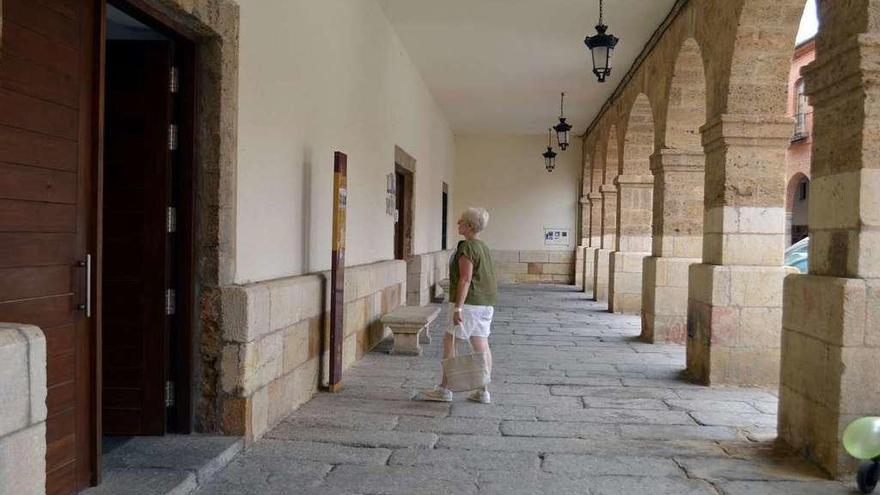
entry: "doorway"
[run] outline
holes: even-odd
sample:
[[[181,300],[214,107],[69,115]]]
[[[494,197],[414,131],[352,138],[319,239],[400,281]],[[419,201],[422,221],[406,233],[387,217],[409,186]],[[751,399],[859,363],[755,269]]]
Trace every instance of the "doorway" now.
[[[395,166],[395,200],[397,213],[395,221],[394,238],[394,258],[400,260],[405,260],[412,256],[412,223],[413,219],[412,208],[414,173],[398,163]]]
[[[101,217],[102,355],[102,434],[109,436],[154,435],[190,431],[189,390],[192,278],[192,127],[193,123],[192,44],[123,1],[111,1],[107,5],[104,80],[104,122]]]

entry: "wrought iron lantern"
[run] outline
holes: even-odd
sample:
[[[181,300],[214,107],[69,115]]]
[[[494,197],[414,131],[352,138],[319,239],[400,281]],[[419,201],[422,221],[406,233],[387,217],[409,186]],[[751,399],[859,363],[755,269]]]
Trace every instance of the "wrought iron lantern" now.
[[[566,122],[566,118],[564,116],[564,98],[565,94],[564,91],[561,95],[560,114],[559,123],[552,128],[556,131],[558,143],[561,150],[565,151],[569,145],[570,137],[570,133],[572,126]]]
[[[593,65],[593,71],[598,78],[598,82],[603,83],[611,73],[610,61],[612,52],[619,40],[618,38],[610,34],[606,34],[608,26],[603,23],[603,0],[599,0],[599,23],[595,27],[597,34],[593,36],[587,36],[584,42],[591,52]]]
[[[547,151],[542,154],[545,160],[545,167],[548,172],[552,172],[555,167],[555,161],[557,153],[553,151],[552,144],[552,128],[548,130],[548,144]]]

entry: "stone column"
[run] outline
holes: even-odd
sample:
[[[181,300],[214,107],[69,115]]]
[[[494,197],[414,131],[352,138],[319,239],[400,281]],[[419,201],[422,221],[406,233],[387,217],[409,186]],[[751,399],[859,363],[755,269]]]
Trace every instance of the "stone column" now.
[[[651,246],[653,175],[618,175],[615,180],[619,192],[618,203],[618,212],[616,225],[617,233],[615,251],[611,254],[609,268],[609,310],[616,313],[640,314],[642,304],[642,274],[643,260],[650,255]]]
[[[617,185],[603,184],[600,188],[601,204],[600,231],[601,235],[599,248],[595,252],[593,278],[594,295],[593,299],[597,301],[608,301],[610,254],[614,250],[616,239],[617,195]]]
[[[581,237],[580,242],[575,251],[575,285],[580,291],[585,291],[584,265],[586,250],[589,245],[590,211],[590,206],[589,201],[586,196],[582,196],[579,201],[580,207],[580,217]]]
[[[688,272],[690,265],[701,262],[704,188],[704,154],[700,151],[663,149],[651,156],[651,169],[654,174],[652,256],[645,258],[642,285],[643,302],[641,339],[651,343],[670,342],[684,344],[686,339],[688,298]]]
[[[782,309],[782,284],[786,271],[782,265],[784,245],[784,154],[793,130],[793,120],[788,116],[724,114],[700,128],[706,157],[705,204],[703,238],[703,263],[691,265],[689,275],[687,371],[702,384],[771,386],[778,383]]]
[[[600,193],[591,192],[586,197],[590,206],[589,231],[589,235],[588,244],[584,251],[584,264],[583,268],[584,284],[584,292],[594,295],[595,266],[596,254],[601,244],[601,203],[602,199]]]
[[[857,462],[845,453],[841,440],[844,427],[855,418],[880,414],[880,146],[880,89],[876,82],[880,76],[880,38],[875,20],[880,19],[880,0],[840,4],[824,1],[820,4],[822,25],[817,45],[817,60],[804,70],[807,93],[814,108],[814,139],[811,173],[809,274],[787,276],[785,284],[780,395],[778,427],[780,437],[837,478],[856,469]]]

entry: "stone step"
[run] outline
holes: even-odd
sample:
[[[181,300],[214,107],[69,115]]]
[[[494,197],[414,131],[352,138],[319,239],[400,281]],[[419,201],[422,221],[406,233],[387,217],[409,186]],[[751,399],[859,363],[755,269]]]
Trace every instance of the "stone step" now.
[[[102,482],[100,486],[86,490],[80,495],[185,495],[193,492],[226,466],[243,449],[244,441],[240,437],[188,435],[168,435],[161,437],[145,437],[107,438],[104,443]]]

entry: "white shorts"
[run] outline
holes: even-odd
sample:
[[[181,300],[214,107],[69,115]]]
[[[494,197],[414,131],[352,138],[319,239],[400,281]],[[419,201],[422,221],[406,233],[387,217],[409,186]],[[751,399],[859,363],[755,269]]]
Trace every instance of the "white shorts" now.
[[[466,340],[472,337],[487,337],[490,335],[492,318],[494,314],[494,306],[469,305],[466,304],[462,306],[461,316],[462,324],[454,327],[451,323],[446,331],[458,339]],[[454,308],[450,313],[454,315]]]

